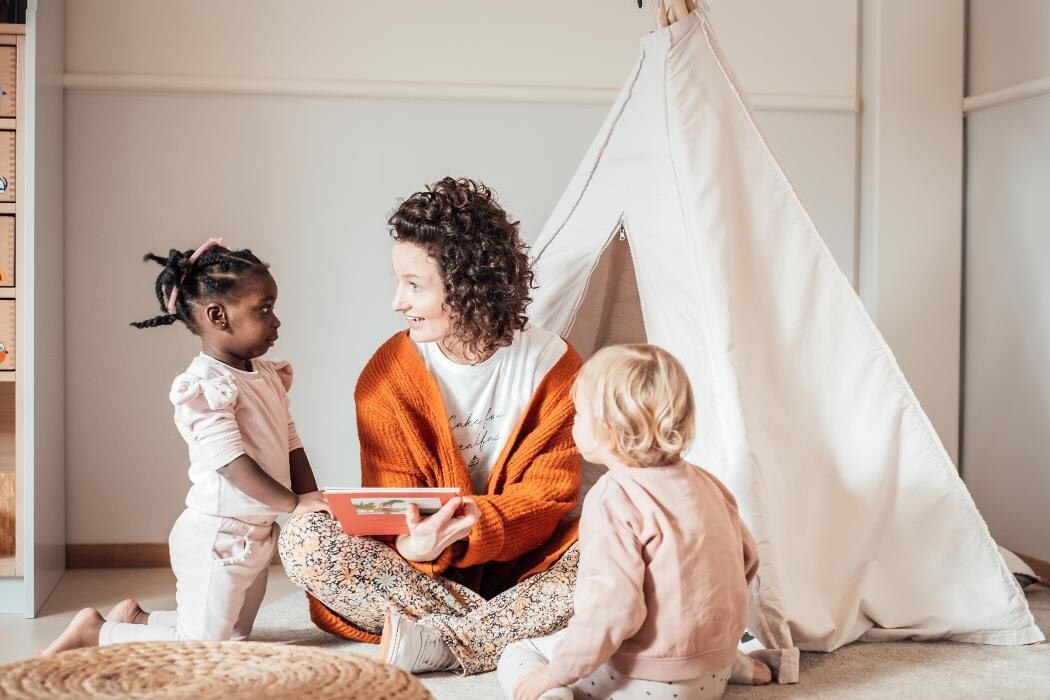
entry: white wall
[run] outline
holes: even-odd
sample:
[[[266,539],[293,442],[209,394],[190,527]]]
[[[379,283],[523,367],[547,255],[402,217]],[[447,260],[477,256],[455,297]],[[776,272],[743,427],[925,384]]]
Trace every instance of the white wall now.
[[[957,460],[961,321],[963,129],[961,113],[964,77],[964,0],[867,0],[863,3],[861,77],[864,108],[861,129],[860,294],[953,460]]]
[[[1047,360],[1050,356],[1050,239],[1048,235],[1050,178],[1050,42],[1050,4],[1041,0],[970,0],[969,106],[985,104],[967,115],[967,215],[963,475],[994,536],[1006,547],[1050,561],[1050,394]],[[1031,97],[1010,98],[1010,90]]]
[[[609,101],[637,55],[637,38],[649,28],[649,15],[629,1],[590,0],[494,3],[477,0],[436,3],[313,2],[291,17],[288,3],[130,0],[77,0],[66,7],[66,328],[69,542],[163,542],[186,494],[185,448],[174,429],[166,396],[170,381],[196,351],[195,339],[179,327],[137,331],[126,323],[159,313],[151,289],[158,267],[138,262],[143,252],[192,247],[208,236],[223,235],[231,245],[251,247],[271,263],[281,291],[282,338],[275,352],[294,361],[297,373],[292,399],[299,428],[323,485],[357,483],[357,444],[352,398],[354,380],[375,347],[400,325],[387,306],[392,287],[384,220],[399,198],[446,174],[480,177],[496,188],[530,240],[535,237],[604,117]],[[759,109],[758,118],[845,272],[855,281],[857,4],[854,0],[713,0],[713,17],[731,61]]]
[[[415,84],[419,91],[432,84],[606,90],[617,90],[636,57],[638,38],[652,27],[649,5],[640,11],[633,2],[537,0],[527,3],[478,0],[412,1],[400,4],[357,0],[314,0],[299,8],[272,0],[161,2],[157,0],[77,0],[69,3],[70,20],[66,49],[68,73],[101,76],[135,75],[263,78]],[[710,5],[723,42],[734,54],[734,70],[751,93],[831,98],[855,96],[856,2],[852,0],[717,0]]]
[[[1050,78],[1050,4],[1042,0],[969,0],[969,51],[967,95],[974,97],[1026,82]]]

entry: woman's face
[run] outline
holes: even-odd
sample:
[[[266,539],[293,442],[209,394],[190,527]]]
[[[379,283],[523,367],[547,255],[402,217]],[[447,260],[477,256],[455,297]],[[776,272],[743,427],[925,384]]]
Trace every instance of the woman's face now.
[[[403,315],[407,320],[410,338],[417,342],[435,342],[443,339],[450,334],[452,317],[445,303],[444,281],[437,263],[421,246],[411,242],[395,241],[392,253],[393,268],[397,283],[392,305],[394,311]]]

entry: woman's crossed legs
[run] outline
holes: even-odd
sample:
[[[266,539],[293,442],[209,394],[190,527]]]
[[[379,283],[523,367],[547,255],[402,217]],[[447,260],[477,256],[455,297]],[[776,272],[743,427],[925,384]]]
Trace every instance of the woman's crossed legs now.
[[[467,675],[494,670],[505,647],[519,640],[548,635],[564,627],[573,613],[572,597],[579,553],[574,545],[550,569],[527,579],[488,601],[464,585],[439,577],[431,577],[413,568],[393,549],[374,539],[347,535],[336,521],[324,514],[314,513],[291,520],[284,528],[278,545],[282,559],[292,581],[363,631],[381,634],[388,610],[413,617],[419,624],[437,631]]]

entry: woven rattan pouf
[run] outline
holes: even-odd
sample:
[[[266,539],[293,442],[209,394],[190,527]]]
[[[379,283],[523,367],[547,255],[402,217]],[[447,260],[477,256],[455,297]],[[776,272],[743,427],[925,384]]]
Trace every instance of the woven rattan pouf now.
[[[363,657],[322,651],[309,647],[247,642],[205,643],[142,642],[82,649],[0,666],[0,698],[184,698],[203,699],[306,698],[378,700],[421,700],[433,697],[418,680],[404,671]]]

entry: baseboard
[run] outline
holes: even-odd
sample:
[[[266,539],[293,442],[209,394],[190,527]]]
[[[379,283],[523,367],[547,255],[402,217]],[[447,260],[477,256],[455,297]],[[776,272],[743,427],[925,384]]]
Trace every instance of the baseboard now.
[[[66,568],[71,569],[124,568],[153,568],[170,566],[168,547],[167,543],[127,543],[123,544],[66,544]],[[1030,566],[1043,583],[1050,585],[1050,563],[1031,556],[1015,552],[1017,556]],[[272,564],[279,564],[281,560],[275,548]]]
[[[1050,563],[1037,558],[1016,552],[1014,554],[1031,567],[1034,572],[1040,579],[1043,584],[1050,585]]]
[[[163,568],[170,567],[168,543],[126,543],[122,544],[66,544],[66,569],[129,568]],[[281,563],[275,547],[273,564]]]
[[[124,568],[170,567],[168,547],[167,543],[126,543],[122,544],[66,544],[66,569]]]

